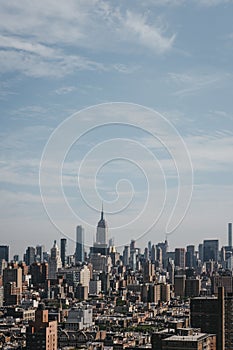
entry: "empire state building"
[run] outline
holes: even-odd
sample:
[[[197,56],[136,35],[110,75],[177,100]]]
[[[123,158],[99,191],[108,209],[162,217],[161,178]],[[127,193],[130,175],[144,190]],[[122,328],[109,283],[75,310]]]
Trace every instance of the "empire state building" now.
[[[96,238],[96,240],[92,249],[91,248],[92,253],[99,253],[103,255],[106,255],[108,250],[108,226],[106,221],[104,218],[103,206],[102,205],[101,217],[97,225]]]
[[[106,220],[104,218],[103,207],[102,205],[101,218],[99,222],[98,221],[96,236],[96,243],[98,244],[105,245],[107,244],[108,234],[108,229]]]

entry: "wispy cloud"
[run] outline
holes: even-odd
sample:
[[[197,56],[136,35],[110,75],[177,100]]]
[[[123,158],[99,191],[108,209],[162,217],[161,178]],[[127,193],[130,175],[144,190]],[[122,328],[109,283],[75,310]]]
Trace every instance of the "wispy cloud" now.
[[[115,52],[120,51],[123,43],[123,52],[132,51],[136,52],[138,48],[146,48],[154,53],[162,54],[173,48],[175,34],[168,35],[166,26],[159,21],[150,21],[146,16],[136,12],[128,11],[101,0],[76,1],[72,0],[67,4],[61,1],[43,0],[36,4],[28,1],[20,4],[16,1],[2,4],[0,19],[0,31],[5,34],[0,35],[0,62],[1,72],[19,71],[28,76],[39,77],[49,76],[60,77],[78,70],[102,70],[106,68],[101,62],[97,62],[91,58],[91,52],[100,50]],[[108,69],[114,69],[127,74],[133,68],[119,63],[108,64]],[[92,50],[83,54],[82,50]]]
[[[209,7],[214,6],[228,4],[233,4],[233,1],[231,0],[199,0],[196,2],[200,5]]]
[[[187,95],[191,95],[203,89],[207,88],[212,85],[213,86],[218,86],[215,84],[229,78],[232,75],[225,73],[218,73],[208,74],[195,73],[191,72],[193,73],[168,73],[168,82],[170,83],[174,83],[175,90],[172,94],[175,96],[183,97]]]
[[[65,86],[61,87],[55,90],[55,94],[59,95],[63,95],[68,94],[76,90],[77,88],[74,86]]]

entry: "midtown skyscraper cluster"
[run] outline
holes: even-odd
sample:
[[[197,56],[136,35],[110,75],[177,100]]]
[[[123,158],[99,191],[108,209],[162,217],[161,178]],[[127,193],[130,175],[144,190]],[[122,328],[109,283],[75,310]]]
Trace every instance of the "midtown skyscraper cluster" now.
[[[196,247],[191,244],[186,247],[177,247],[171,252],[167,239],[163,242],[149,242],[142,250],[133,238],[119,253],[112,240],[108,240],[108,226],[102,209],[95,233],[94,245],[87,251],[85,247],[85,230],[80,224],[76,228],[76,242],[73,255],[67,254],[67,238],[60,238],[60,248],[55,240],[49,253],[45,251],[44,246],[27,247],[22,260],[16,254],[11,261],[9,254],[9,245],[0,245],[0,305],[2,312],[0,330],[2,334],[13,334],[16,348],[35,349],[49,349],[86,348],[91,350],[109,348],[114,350],[131,348],[162,350],[181,349],[226,350],[233,349],[233,265],[232,224],[228,223],[228,245],[220,248],[218,239],[205,239]],[[0,339],[1,347],[13,346],[12,339],[6,336]],[[9,317],[15,321],[9,325]]]

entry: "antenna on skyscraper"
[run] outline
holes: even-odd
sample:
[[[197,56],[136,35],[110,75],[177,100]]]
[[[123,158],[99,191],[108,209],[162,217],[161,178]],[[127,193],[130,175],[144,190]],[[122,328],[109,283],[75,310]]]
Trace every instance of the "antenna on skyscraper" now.
[[[103,220],[103,200],[102,202],[102,207],[101,216],[101,220]]]

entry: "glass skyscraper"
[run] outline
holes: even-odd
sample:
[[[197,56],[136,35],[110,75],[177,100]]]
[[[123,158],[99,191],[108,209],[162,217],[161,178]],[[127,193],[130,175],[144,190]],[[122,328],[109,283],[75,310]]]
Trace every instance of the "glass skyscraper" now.
[[[78,225],[76,229],[76,243],[75,258],[75,262],[83,262],[84,260],[84,228],[80,225]]]

